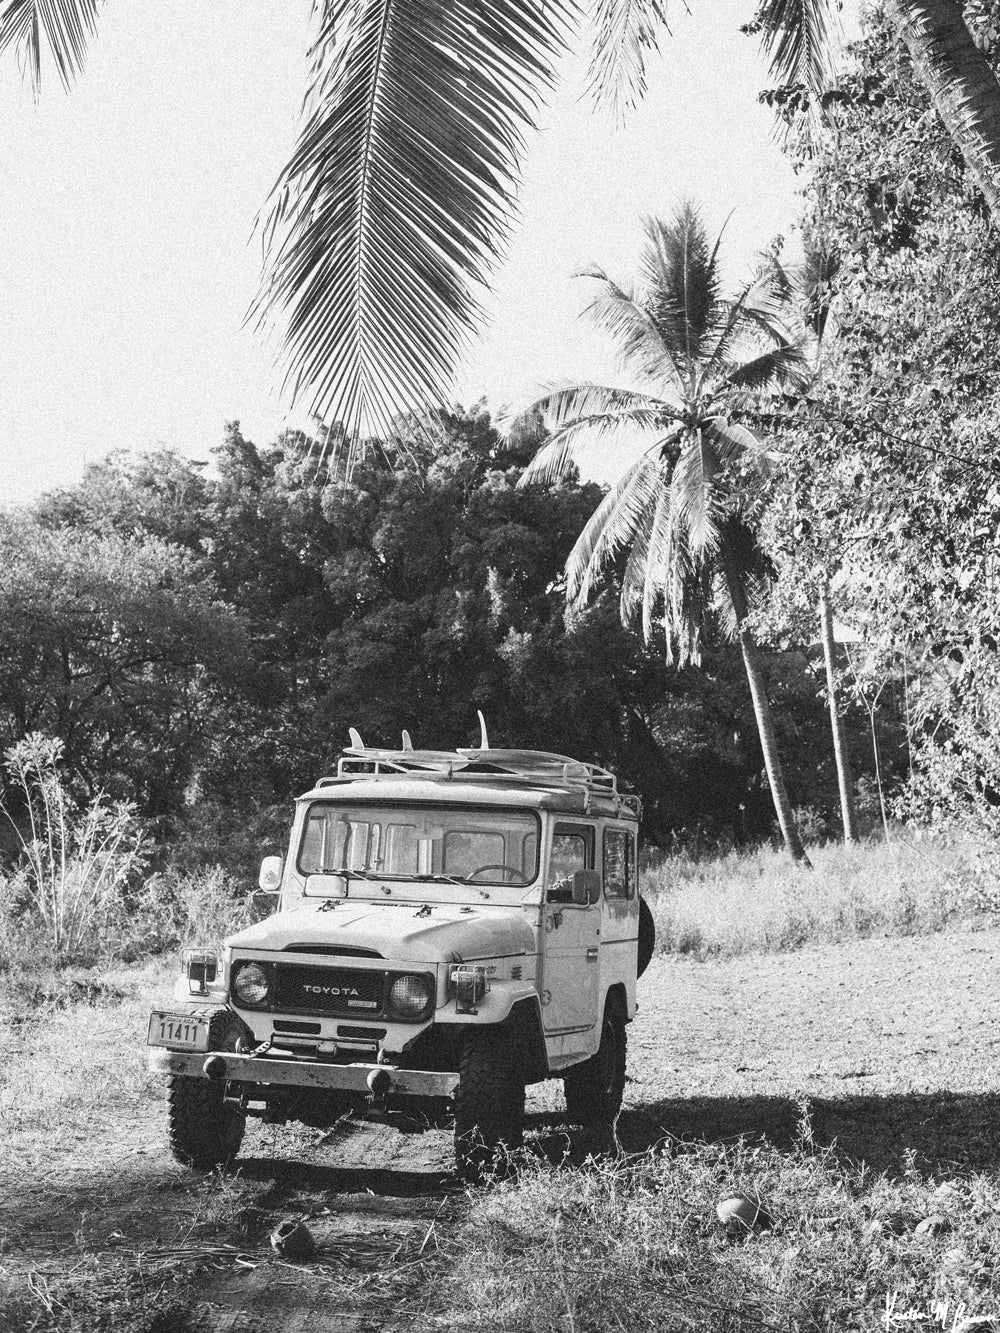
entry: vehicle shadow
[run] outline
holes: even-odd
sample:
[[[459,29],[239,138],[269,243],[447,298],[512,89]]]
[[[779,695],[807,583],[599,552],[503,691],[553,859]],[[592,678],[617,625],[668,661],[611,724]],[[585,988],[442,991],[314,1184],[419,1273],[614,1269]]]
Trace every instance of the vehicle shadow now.
[[[776,1096],[675,1098],[625,1108],[618,1122],[618,1140],[626,1152],[639,1153],[666,1141],[699,1143],[766,1142],[785,1152],[803,1140],[816,1148],[832,1148],[840,1159],[896,1176],[911,1168],[923,1175],[937,1177],[995,1169],[1000,1161],[1000,1094],[935,1092],[891,1095],[855,1095],[798,1099]]]

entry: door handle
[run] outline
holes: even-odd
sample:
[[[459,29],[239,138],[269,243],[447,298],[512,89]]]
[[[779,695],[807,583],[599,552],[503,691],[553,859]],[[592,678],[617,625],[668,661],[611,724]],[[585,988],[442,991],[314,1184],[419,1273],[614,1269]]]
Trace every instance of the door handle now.
[[[586,956],[589,961],[597,960],[599,956],[599,947],[589,947],[586,952]]]

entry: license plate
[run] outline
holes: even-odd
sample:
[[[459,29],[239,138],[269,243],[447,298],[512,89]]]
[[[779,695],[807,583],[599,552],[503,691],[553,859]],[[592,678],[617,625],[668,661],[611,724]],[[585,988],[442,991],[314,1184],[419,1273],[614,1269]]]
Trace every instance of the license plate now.
[[[150,1015],[147,1044],[178,1050],[201,1052],[209,1050],[209,1019],[196,1016],[157,1011]]]

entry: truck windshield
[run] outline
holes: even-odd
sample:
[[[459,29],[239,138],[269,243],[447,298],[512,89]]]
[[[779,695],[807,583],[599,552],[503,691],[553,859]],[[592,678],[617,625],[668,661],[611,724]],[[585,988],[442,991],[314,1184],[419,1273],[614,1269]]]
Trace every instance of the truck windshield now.
[[[384,878],[451,881],[480,885],[527,885],[537,877],[539,819],[528,811],[488,809],[463,809],[454,807],[353,805],[317,802],[310,806],[306,819],[297,864],[301,874],[352,872]]]

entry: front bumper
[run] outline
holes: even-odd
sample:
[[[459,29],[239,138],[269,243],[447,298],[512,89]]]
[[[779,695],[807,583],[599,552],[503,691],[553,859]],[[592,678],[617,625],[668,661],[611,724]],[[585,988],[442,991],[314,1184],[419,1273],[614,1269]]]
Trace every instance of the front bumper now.
[[[388,1076],[389,1085],[380,1080],[382,1094],[430,1097],[450,1096],[459,1083],[459,1073],[402,1069],[371,1063],[333,1064],[316,1063],[292,1059],[270,1059],[227,1052],[202,1053],[182,1052],[155,1047],[149,1050],[149,1070],[154,1074],[206,1078],[205,1066],[210,1057],[213,1062],[212,1078],[250,1088],[298,1087],[365,1094],[371,1091],[370,1078],[378,1072]],[[224,1068],[214,1062],[224,1061]]]

